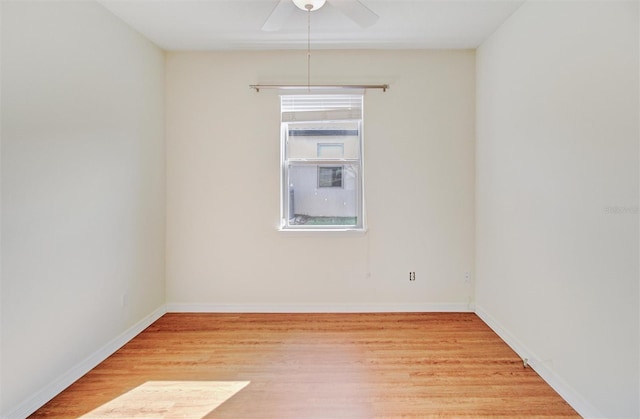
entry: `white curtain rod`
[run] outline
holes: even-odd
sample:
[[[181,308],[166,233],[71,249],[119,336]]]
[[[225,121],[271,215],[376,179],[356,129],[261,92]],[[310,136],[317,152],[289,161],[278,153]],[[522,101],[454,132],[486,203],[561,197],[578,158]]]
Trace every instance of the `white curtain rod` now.
[[[326,89],[381,89],[384,93],[389,88],[389,84],[373,85],[282,85],[260,84],[256,84],[254,85],[249,85],[250,89],[255,89],[257,93],[262,89],[302,90],[305,89],[311,90]]]

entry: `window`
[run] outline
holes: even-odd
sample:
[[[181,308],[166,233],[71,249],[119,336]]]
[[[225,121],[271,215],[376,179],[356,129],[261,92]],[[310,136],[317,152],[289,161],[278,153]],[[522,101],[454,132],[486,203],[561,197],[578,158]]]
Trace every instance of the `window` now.
[[[362,108],[363,96],[359,94],[306,94],[281,96],[281,108],[282,230],[321,230],[364,229],[363,215],[362,124]]]
[[[336,187],[343,188],[342,176],[343,166],[330,167],[320,166],[318,168],[318,188],[329,187]]]
[[[337,143],[333,144],[327,143],[319,143],[317,147],[317,156],[320,158],[324,157],[335,158],[340,158],[344,157],[344,143]]]

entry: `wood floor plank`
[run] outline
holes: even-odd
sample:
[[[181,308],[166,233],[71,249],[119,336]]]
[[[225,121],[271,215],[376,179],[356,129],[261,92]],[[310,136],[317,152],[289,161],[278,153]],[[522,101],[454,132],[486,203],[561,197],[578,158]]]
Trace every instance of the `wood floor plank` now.
[[[183,417],[240,418],[338,418],[521,417],[573,418],[580,416],[532,370],[524,367],[517,355],[473,313],[268,314],[173,314],[165,315],[106,360],[33,414],[31,418],[124,417],[164,418]]]

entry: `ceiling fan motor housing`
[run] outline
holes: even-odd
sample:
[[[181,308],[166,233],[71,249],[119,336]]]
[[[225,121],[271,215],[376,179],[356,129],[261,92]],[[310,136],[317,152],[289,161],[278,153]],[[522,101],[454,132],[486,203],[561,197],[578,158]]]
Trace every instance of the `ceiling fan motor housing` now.
[[[323,7],[326,2],[326,0],[293,0],[293,3],[300,9],[304,11],[315,11]]]

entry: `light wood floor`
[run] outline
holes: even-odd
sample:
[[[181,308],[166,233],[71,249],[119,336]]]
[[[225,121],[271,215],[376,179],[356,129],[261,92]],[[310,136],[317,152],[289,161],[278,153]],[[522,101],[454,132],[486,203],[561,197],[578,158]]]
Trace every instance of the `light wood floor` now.
[[[206,417],[233,418],[286,418],[503,417],[579,417],[575,411],[530,368],[525,368],[516,354],[473,313],[383,313],[377,314],[167,314],[35,413],[32,417],[92,417],[197,418]]]

